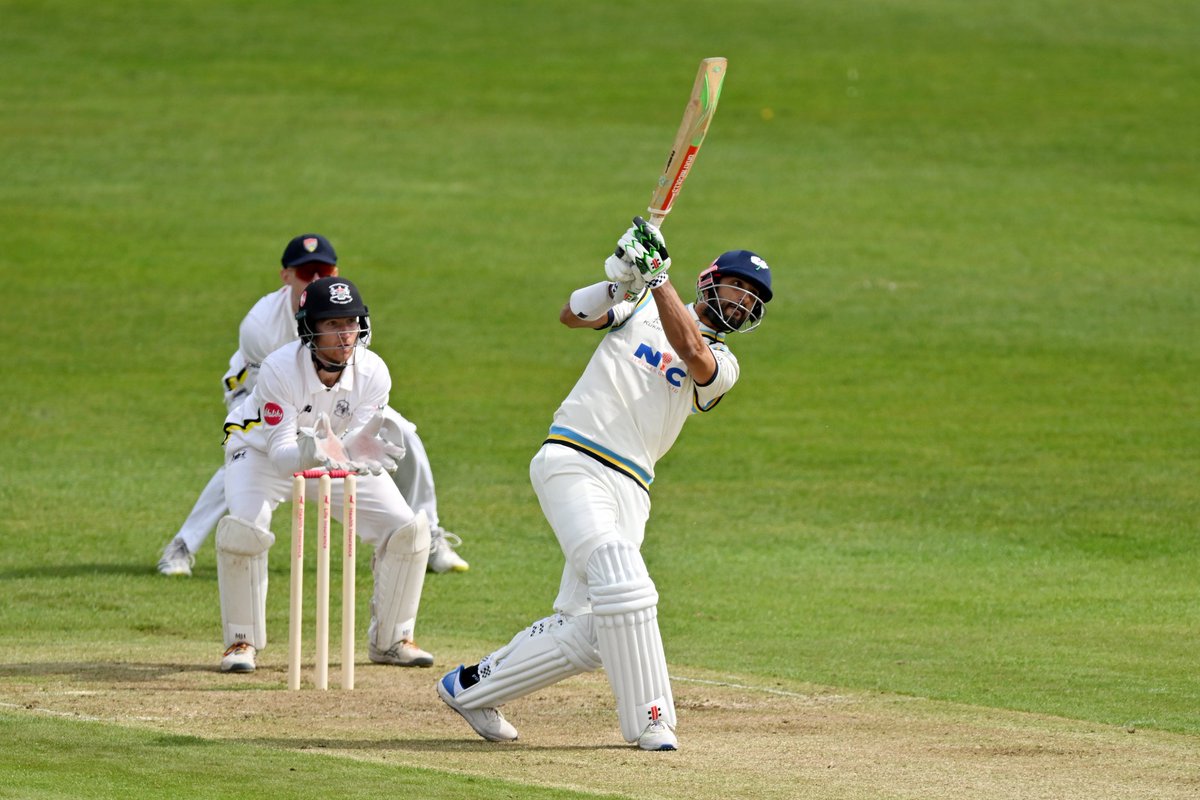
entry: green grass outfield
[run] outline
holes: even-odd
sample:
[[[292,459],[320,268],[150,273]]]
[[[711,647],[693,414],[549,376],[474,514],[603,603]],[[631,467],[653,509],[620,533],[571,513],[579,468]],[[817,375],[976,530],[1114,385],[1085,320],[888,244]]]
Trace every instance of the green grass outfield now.
[[[434,462],[445,524],[463,535],[471,573],[427,581],[420,641],[483,654],[549,608],[559,572],[558,552],[528,485],[527,463],[594,341],[557,325],[557,311],[572,288],[601,278],[602,257],[648,199],[701,57],[728,56],[729,76],[709,138],[665,228],[680,290],[721,250],[748,246],[771,262],[777,292],[761,331],[733,339],[744,377],[715,413],[693,421],[660,467],[645,554],[662,595],[661,618],[672,667],[906,695],[1200,736],[1198,557],[1200,553],[1200,156],[1200,5],[1181,1],[1068,0],[839,2],[439,2],[0,2],[0,221],[6,361],[0,456],[0,645],[12,665],[34,653],[210,648],[214,666],[221,648],[212,542],[190,580],[164,581],[153,563],[220,459],[220,382],[242,313],[276,283],[277,258],[288,237],[310,229],[329,235],[371,308],[375,348],[392,366],[395,405],[418,423]],[[0,731],[13,727],[0,768],[0,796],[62,797],[110,756],[72,723],[30,720],[0,708]],[[126,759],[174,753],[201,776],[205,746],[127,732]],[[286,550],[273,551],[272,637],[282,643],[286,608]],[[36,756],[57,741],[84,760],[70,771]],[[429,792],[462,793],[461,777],[420,774]],[[305,767],[287,791],[318,791],[324,772]],[[119,795],[125,778],[92,777],[93,787]]]

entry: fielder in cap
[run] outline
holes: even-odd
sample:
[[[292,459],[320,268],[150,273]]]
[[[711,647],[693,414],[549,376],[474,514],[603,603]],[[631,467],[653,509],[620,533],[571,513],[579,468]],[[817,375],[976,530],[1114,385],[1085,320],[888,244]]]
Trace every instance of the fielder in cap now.
[[[261,364],[271,352],[297,338],[296,315],[301,294],[313,280],[338,275],[338,256],[330,240],[316,232],[294,236],[287,244],[281,258],[280,278],[284,286],[258,300],[239,325],[239,347],[230,359],[229,368],[222,379],[226,409],[231,410],[254,389]],[[441,526],[431,463],[415,425],[389,406],[385,413],[393,424],[388,428],[396,432],[396,444],[405,450],[393,478],[412,509],[424,511],[431,524],[430,572],[465,572],[470,566],[453,548],[461,539]],[[181,527],[164,548],[158,567],[159,573],[169,576],[189,576],[196,554],[227,509],[224,493],[224,470],[221,466],[214,474],[200,495]]]
[[[391,388],[390,374],[383,360],[367,348],[371,332],[368,310],[355,284],[335,275],[314,280],[302,293],[296,317],[300,338],[272,352],[263,362],[254,389],[225,421],[225,495],[230,513],[218,522],[216,538],[218,578],[225,648],[220,667],[224,672],[251,672],[256,668],[256,654],[267,645],[266,606],[268,552],[275,538],[270,529],[273,510],[290,496],[291,474],[309,468],[347,469],[360,473],[356,505],[359,538],[374,547],[369,656],[375,662],[411,666],[432,666],[433,656],[417,646],[413,638],[430,543],[429,524],[424,512],[412,510],[387,472],[395,468],[399,449],[385,432],[391,421],[384,415]],[[337,481],[332,492],[332,515],[342,519],[343,491]],[[316,492],[315,478],[307,491]]]
[[[559,317],[563,325],[606,331],[579,380],[555,413],[547,438],[530,465],[531,482],[566,560],[553,614],[533,623],[504,646],[473,664],[450,670],[437,684],[438,695],[486,740],[515,740],[518,733],[497,708],[578,673],[605,668],[613,693],[622,737],[644,750],[676,750],[676,713],[656,614],[659,597],[640,552],[650,508],[650,491],[657,461],[669,450],[690,415],[712,410],[739,379],[739,363],[725,342],[728,333],[752,331],[759,325],[772,294],[770,269],[764,260],[748,249],[725,252],[698,275],[695,303],[685,306],[667,278],[671,260],[660,231],[637,217],[605,264],[607,280],[574,291]]]

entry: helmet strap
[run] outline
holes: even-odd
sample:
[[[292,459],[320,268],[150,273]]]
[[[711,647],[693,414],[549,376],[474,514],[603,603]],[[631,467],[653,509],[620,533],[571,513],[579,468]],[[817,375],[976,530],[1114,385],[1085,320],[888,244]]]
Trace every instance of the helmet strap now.
[[[315,346],[310,344],[310,349],[312,360],[316,369],[320,371],[337,374],[345,370],[349,363],[341,364],[335,364],[325,361],[318,356]]]

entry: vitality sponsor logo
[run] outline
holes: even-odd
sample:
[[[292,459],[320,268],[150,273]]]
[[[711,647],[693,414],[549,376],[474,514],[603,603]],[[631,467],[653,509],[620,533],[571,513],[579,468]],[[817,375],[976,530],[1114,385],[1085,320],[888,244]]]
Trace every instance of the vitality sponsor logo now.
[[[640,343],[632,356],[645,367],[654,370],[661,374],[668,384],[675,389],[681,388],[683,379],[687,376],[687,371],[679,366],[670,366],[675,359],[673,353],[656,351],[645,343]]]

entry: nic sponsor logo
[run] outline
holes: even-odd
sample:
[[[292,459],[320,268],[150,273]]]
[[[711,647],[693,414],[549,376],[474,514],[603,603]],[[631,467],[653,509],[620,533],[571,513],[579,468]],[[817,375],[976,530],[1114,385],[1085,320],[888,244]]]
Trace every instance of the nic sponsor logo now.
[[[681,388],[683,379],[687,374],[686,370],[678,366],[670,366],[675,359],[673,353],[656,351],[645,343],[640,343],[634,353],[634,359],[644,366],[654,370],[663,376],[667,383],[675,389]]]

